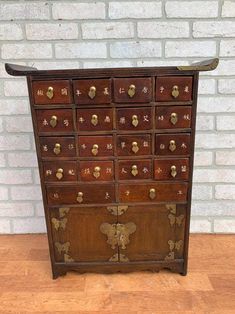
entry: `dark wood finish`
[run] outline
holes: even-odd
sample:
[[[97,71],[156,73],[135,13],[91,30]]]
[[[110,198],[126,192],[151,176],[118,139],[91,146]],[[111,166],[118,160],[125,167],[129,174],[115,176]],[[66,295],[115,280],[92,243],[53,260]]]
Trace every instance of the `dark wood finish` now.
[[[219,61],[215,59],[190,66],[102,69],[46,70],[38,71],[36,68],[6,64],[6,71],[12,75],[27,75],[30,103],[34,129],[49,242],[53,279],[64,274],[69,270],[109,272],[139,270],[159,270],[165,267],[186,276],[187,270],[193,164],[198,78],[198,71],[215,69]],[[170,150],[169,146],[172,139],[177,147]],[[172,119],[173,112],[177,115]]]

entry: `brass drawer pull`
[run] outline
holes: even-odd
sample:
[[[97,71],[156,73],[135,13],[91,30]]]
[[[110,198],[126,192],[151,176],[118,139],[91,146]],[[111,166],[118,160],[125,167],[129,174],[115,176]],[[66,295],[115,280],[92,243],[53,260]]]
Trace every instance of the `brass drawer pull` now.
[[[132,150],[135,154],[136,153],[139,151],[138,143],[136,142],[132,142]]]
[[[51,127],[54,127],[52,128],[56,127],[58,121],[57,116],[53,115],[52,117],[51,115],[50,123]]]
[[[170,121],[174,126],[176,124],[178,120],[178,116],[177,113],[173,113],[175,112],[171,113]]]
[[[76,199],[78,203],[82,203],[83,201],[83,192],[78,192],[77,194],[77,198]]]
[[[92,100],[96,95],[96,87],[95,86],[91,86],[88,93],[88,95]]]
[[[172,88],[172,92],[171,93],[174,98],[177,98],[179,95],[179,87],[176,85],[175,84]]]
[[[54,91],[53,87],[49,86],[47,90],[46,95],[49,99],[52,99],[54,95]]]
[[[155,199],[156,195],[156,190],[153,188],[152,187],[149,191],[149,197],[151,200]]]
[[[60,154],[61,150],[61,145],[58,143],[56,143],[54,147],[53,151],[56,155]]]
[[[63,170],[64,169],[61,168],[57,169],[56,176],[58,180],[61,180],[63,177]]]
[[[132,165],[132,169],[131,172],[133,176],[137,176],[138,174],[138,170],[137,165]]]
[[[94,144],[91,151],[94,156],[96,156],[98,154],[98,150],[99,146],[96,144]]]
[[[99,166],[97,166],[94,168],[93,175],[96,179],[100,177],[100,173],[101,169]]]
[[[171,167],[171,175],[172,177],[176,177],[177,173],[176,167],[177,166],[173,165]]]
[[[98,116],[94,114],[93,113],[91,120],[91,124],[95,126],[98,124]]]
[[[135,94],[136,92],[136,86],[133,84],[131,84],[128,89],[128,94],[131,99]]]
[[[138,119],[137,115],[133,115],[132,118],[132,125],[135,127],[137,127],[139,122]]]
[[[169,150],[173,152],[173,150],[174,152],[176,148],[176,144],[174,140],[170,140],[169,145]]]

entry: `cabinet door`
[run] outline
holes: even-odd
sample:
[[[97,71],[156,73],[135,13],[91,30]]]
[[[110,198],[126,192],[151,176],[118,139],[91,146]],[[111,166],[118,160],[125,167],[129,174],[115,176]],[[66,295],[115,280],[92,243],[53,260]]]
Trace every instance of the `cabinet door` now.
[[[109,261],[112,256],[118,253],[118,249],[116,245],[113,250],[107,242],[107,238],[100,230],[101,224],[105,222],[108,224],[112,225],[117,223],[117,215],[113,214],[110,214],[110,207],[67,207],[65,208],[56,208],[50,209],[51,215],[51,225],[53,234],[54,250],[56,262],[105,262]]]

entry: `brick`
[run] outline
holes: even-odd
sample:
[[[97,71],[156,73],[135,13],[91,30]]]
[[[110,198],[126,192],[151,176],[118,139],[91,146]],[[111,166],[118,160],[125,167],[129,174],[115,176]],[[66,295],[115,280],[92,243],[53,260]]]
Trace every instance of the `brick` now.
[[[52,45],[48,43],[23,43],[19,44],[3,44],[2,47],[2,58],[5,59],[40,59],[51,58],[52,56]]]
[[[10,167],[37,167],[37,160],[36,153],[34,152],[21,152],[19,153],[9,153],[8,156],[8,163]]]
[[[39,169],[37,168],[33,170],[34,182],[36,184],[40,184],[40,182]]]
[[[210,18],[217,17],[218,15],[218,2],[216,1],[184,1],[182,2],[178,1],[168,1],[165,5],[166,15],[167,17],[172,18]]]
[[[0,136],[0,150],[4,151],[5,150],[29,150],[30,148],[30,140],[29,135],[6,135],[4,136]]]
[[[77,19],[75,20],[92,19],[104,19],[105,17],[105,4],[101,2],[83,3],[68,3],[63,2],[65,3],[53,3],[52,6],[52,15],[54,19],[61,20],[70,20]]]
[[[189,23],[187,22],[162,22],[153,21],[149,22],[139,22],[137,25],[137,33],[139,38],[184,38],[189,37]]]
[[[221,40],[220,43],[220,56],[225,57],[231,57],[235,56],[235,40]]]
[[[110,54],[112,58],[130,58],[149,57],[160,57],[161,55],[161,44],[160,42],[148,41],[141,41],[139,42],[121,42],[111,43],[110,46]]]
[[[31,218],[23,218],[13,219],[13,233],[19,234],[24,233],[45,233],[46,231],[45,219],[41,217],[35,217]]]
[[[221,233],[234,233],[235,231],[235,219],[215,219],[214,222],[214,232]]]
[[[6,187],[1,186],[0,189],[0,200],[3,201],[8,200],[8,188]]]
[[[55,44],[55,50],[56,58],[74,58],[78,59],[83,58],[106,58],[107,56],[107,51],[106,44],[104,43],[88,43],[85,42],[81,43],[61,43]]]
[[[216,200],[216,201],[203,202],[199,202],[193,201],[192,204],[192,216],[206,216],[204,217],[211,216],[235,216],[235,209],[234,202],[232,201],[220,201]]]
[[[109,2],[109,17],[112,19],[133,18],[141,18],[139,19],[148,18],[158,18],[162,16],[162,6],[161,2],[139,2],[133,1],[125,2],[127,1],[123,2]]]
[[[29,102],[28,100],[18,99],[0,99],[0,115],[14,115],[29,114],[30,110],[29,109]]]
[[[235,151],[217,151],[216,154],[216,164],[219,165],[235,165]]]
[[[205,137],[205,134],[196,134],[196,148],[210,149],[217,148],[234,148],[235,146],[235,134],[225,134],[221,133],[211,134],[208,133]]]
[[[28,96],[28,93],[26,80],[13,80],[9,81],[5,80],[4,83],[4,92],[5,96]]]
[[[76,23],[69,23],[65,24],[60,23],[56,24],[52,23],[41,24],[43,23],[38,24],[34,23],[35,24],[26,24],[26,38],[29,40],[56,40],[67,39],[65,40],[72,39],[77,39],[78,37],[78,27]]]
[[[32,120],[31,117],[20,117],[17,116],[13,117],[5,117],[5,127],[7,132],[33,132]]]
[[[0,167],[5,167],[6,165],[6,161],[4,153],[0,153]]]
[[[177,60],[179,61],[171,60],[161,60],[155,59],[157,60],[145,60],[137,61],[137,66],[143,67],[144,66],[158,66],[160,67],[171,66],[188,65],[189,63],[188,61],[184,60]]]
[[[234,97],[221,97],[217,96],[215,97],[199,97],[198,102],[198,112],[203,113],[217,113],[222,112],[220,113],[227,112],[235,112],[235,101]]]
[[[81,25],[82,33],[82,38],[85,39],[100,39],[121,38],[133,38],[134,36],[134,24],[131,22],[108,22],[104,23],[84,23]]]
[[[114,61],[84,61],[83,64],[84,68],[102,68],[119,67],[130,67],[134,66],[134,62],[133,61],[121,60],[116,61],[112,60]]]
[[[22,201],[28,200],[33,201],[42,199],[41,191],[39,186],[18,186],[16,187],[11,187],[11,194],[12,200],[24,200]]]
[[[212,41],[167,41],[165,47],[165,53],[166,57],[206,57],[215,56],[216,54],[216,42]]]
[[[193,184],[192,197],[193,200],[208,200],[212,199],[212,186],[206,185],[199,185]]]
[[[197,118],[196,126],[197,130],[204,131],[209,130],[213,130],[214,128],[214,118],[215,117],[211,116],[198,115]]]
[[[235,200],[235,185],[231,185],[225,184],[227,185],[216,185],[215,188],[215,198],[217,199],[234,200]]]
[[[22,217],[33,216],[34,212],[33,205],[32,203],[28,203],[14,202],[15,203],[9,202],[11,203],[0,203],[0,217]]]
[[[8,21],[17,20],[44,20],[49,19],[50,15],[49,6],[47,2],[44,2],[40,1],[40,3],[10,3],[0,4],[0,20],[10,20]]]
[[[3,169],[4,168],[0,169],[0,183],[5,184],[25,184],[32,183],[32,177],[31,170],[13,170]]]
[[[222,17],[235,17],[235,2],[233,1],[224,1],[222,5]]]
[[[224,94],[235,94],[235,79],[219,79],[218,82],[218,89],[219,93]]]
[[[76,61],[64,61],[57,60],[59,61],[41,61],[29,62],[29,66],[33,66],[41,70],[56,69],[79,69],[80,67],[80,62]]]
[[[207,37],[205,38],[212,37],[231,37],[235,36],[235,23],[231,21],[199,21],[193,23],[193,37],[197,38],[202,37]]]
[[[205,219],[199,219],[193,218],[191,219],[190,228],[190,232],[193,233],[210,233],[212,229],[211,222],[209,220]]]
[[[36,216],[44,217],[45,216],[44,211],[43,203],[42,202],[38,202],[35,207],[35,210]]]
[[[216,92],[216,83],[215,79],[206,79],[200,78],[199,81],[199,88],[198,93],[201,94],[215,94]]]
[[[194,165],[197,166],[208,166],[212,164],[213,157],[212,152],[205,151],[201,151],[199,152],[195,152],[194,159]]]
[[[207,71],[207,75],[214,76],[222,75],[224,76],[228,76],[235,75],[235,60],[226,60],[220,59],[219,65],[218,66],[215,70],[208,72]]]
[[[3,234],[7,234],[11,233],[10,220],[6,219],[0,219],[0,233]]]
[[[234,130],[235,130],[235,115],[233,116],[221,116],[221,115],[216,117],[216,123],[217,127],[215,128],[219,131]]]
[[[195,183],[205,182],[206,183],[210,182],[227,183],[233,183],[235,180],[235,170],[231,169],[223,169],[219,168],[215,169],[211,169],[207,168],[209,169],[195,169],[193,178]]]
[[[17,24],[1,24],[0,27],[0,40],[8,40],[6,41],[15,40],[19,40],[23,39],[23,34],[22,30],[21,25]]]
[[[0,118],[0,133],[3,132],[3,120],[4,119]]]

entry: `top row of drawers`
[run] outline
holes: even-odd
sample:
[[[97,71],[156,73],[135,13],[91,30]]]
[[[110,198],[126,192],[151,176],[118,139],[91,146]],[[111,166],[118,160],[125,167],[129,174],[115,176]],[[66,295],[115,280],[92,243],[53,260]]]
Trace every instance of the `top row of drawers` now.
[[[155,92],[153,92],[153,79],[149,77],[141,78],[125,78],[103,79],[96,79],[74,80],[73,81],[65,80],[33,81],[33,96],[35,104],[70,104],[75,102],[77,104],[107,104],[113,101],[117,103],[147,103],[153,101],[167,102],[170,101],[192,101],[192,77],[188,76],[163,76],[156,78],[155,88]]]

